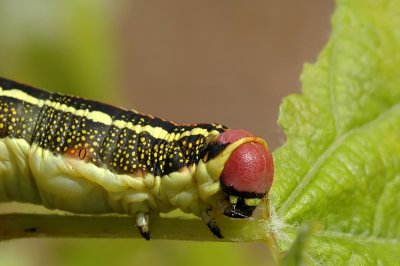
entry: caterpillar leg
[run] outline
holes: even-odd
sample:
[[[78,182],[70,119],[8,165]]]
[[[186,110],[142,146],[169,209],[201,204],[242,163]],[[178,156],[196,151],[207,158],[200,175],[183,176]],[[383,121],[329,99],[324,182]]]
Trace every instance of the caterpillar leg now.
[[[211,213],[211,209],[205,209],[202,213],[201,215],[203,222],[207,225],[209,229],[215,236],[219,238],[223,238],[220,228],[219,228],[215,219],[212,215]]]
[[[147,213],[139,212],[136,215],[136,225],[140,233],[146,240],[150,240],[149,221],[149,216]]]

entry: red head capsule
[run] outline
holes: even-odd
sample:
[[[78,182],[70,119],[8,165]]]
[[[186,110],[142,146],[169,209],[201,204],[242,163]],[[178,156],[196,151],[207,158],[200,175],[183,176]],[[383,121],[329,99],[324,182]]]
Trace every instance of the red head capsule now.
[[[225,164],[220,180],[225,187],[231,188],[238,192],[248,193],[265,194],[268,192],[272,184],[273,176],[273,162],[272,157],[266,146],[260,143],[256,142],[256,139],[252,133],[241,129],[236,130],[228,130],[224,132],[218,137],[217,142],[222,144],[231,143],[246,137],[254,137],[254,142],[251,141],[243,143],[234,150]]]

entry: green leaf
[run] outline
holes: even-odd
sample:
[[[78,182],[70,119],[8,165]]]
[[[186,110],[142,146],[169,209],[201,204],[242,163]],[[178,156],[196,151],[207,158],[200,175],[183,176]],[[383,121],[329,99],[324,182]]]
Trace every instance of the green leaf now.
[[[302,74],[303,94],[286,97],[281,105],[279,121],[287,136],[286,144],[274,152],[276,175],[270,194],[271,222],[274,228],[276,244],[278,252],[286,251],[293,242],[300,224],[314,220],[324,227],[314,235],[306,252],[311,264],[336,265],[340,264],[360,265],[379,264],[388,265],[400,261],[400,144],[400,0],[338,0],[332,23],[333,27],[330,41],[323,50],[315,64],[305,66]]]

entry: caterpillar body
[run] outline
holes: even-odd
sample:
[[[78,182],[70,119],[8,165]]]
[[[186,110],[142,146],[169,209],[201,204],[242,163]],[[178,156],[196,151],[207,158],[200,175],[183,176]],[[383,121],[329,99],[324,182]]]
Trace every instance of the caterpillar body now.
[[[48,208],[88,214],[121,213],[135,216],[136,225],[144,238],[149,239],[148,214],[168,211],[178,208],[201,217],[215,236],[222,238],[222,234],[213,217],[214,210],[233,218],[249,218],[271,186],[273,175],[273,162],[265,141],[244,130],[234,130],[218,124],[201,124],[181,125],[148,115],[73,96],[52,93],[5,79],[0,78],[0,202],[15,201],[42,204]]]

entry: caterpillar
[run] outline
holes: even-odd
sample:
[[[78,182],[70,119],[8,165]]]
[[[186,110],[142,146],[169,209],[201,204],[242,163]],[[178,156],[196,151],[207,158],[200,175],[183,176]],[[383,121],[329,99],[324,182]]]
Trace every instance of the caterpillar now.
[[[0,77],[0,202],[18,201],[39,204],[51,209],[58,209],[81,214],[94,214],[117,213],[132,215],[141,235],[146,239],[150,240],[149,214],[169,211],[177,208],[187,213],[192,213],[201,218],[215,236],[219,238],[224,237],[214,218],[215,213],[220,213],[232,218],[249,218],[270,189],[273,178],[273,160],[265,141],[242,129],[231,129],[219,124],[195,124],[183,125],[141,113],[78,97],[49,92]]]

